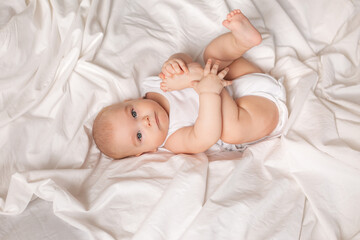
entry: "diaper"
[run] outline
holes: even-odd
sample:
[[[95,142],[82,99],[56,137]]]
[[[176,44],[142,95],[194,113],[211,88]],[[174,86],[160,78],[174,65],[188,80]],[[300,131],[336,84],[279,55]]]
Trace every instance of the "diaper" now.
[[[267,136],[258,140],[252,142],[234,145],[235,144],[229,144],[219,140],[216,144],[228,150],[244,150],[248,145],[256,143],[265,139],[272,138],[280,136],[288,118],[288,111],[286,105],[286,94],[285,89],[283,85],[283,78],[277,80],[271,76],[266,74],[260,73],[252,73],[240,77],[234,80],[233,81],[232,85],[226,87],[229,93],[234,99],[245,96],[249,96],[249,95],[265,97],[275,103],[278,109],[279,115],[279,120],[277,125],[273,131]]]

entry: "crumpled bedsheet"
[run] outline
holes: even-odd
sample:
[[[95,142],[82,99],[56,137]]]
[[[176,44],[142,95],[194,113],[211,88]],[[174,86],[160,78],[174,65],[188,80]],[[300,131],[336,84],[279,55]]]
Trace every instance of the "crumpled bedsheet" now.
[[[54,214],[70,225],[83,231],[89,239],[296,239],[360,239],[360,111],[360,2],[356,0],[287,0],[267,1],[263,0],[167,1],[162,0],[130,1],[15,0],[0,2],[0,215],[0,222],[7,222],[10,216],[22,213],[29,203],[36,198],[51,202]],[[242,152],[230,152],[215,147],[204,153],[193,155],[175,155],[161,148],[158,152],[117,161],[109,159],[100,154],[93,141],[91,134],[92,123],[98,111],[104,106],[127,99],[139,97],[139,86],[144,77],[158,74],[161,64],[174,52],[187,52],[196,59],[200,59],[202,50],[211,39],[227,31],[221,24],[227,13],[234,8],[240,8],[263,35],[263,43],[246,53],[246,57],[277,78],[284,77],[288,97],[289,119],[282,137],[268,140],[252,145]],[[27,236],[31,236],[37,229],[27,229]]]

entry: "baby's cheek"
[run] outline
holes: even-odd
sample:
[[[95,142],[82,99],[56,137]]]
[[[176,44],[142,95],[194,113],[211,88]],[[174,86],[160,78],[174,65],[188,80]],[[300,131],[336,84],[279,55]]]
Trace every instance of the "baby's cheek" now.
[[[154,141],[154,142],[156,146],[154,147],[158,147],[162,145],[165,140],[167,133],[166,134],[163,130],[161,133],[157,135],[156,141]]]

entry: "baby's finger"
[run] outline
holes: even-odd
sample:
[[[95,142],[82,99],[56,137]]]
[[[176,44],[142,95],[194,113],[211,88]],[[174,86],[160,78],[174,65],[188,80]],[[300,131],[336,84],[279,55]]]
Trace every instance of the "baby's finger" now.
[[[234,81],[222,80],[221,81],[221,82],[224,88],[225,87],[231,85],[233,82]]]
[[[163,76],[167,76],[167,78],[170,73],[168,73],[167,69],[166,69],[168,65],[166,65],[164,64],[161,70],[161,72],[165,75]]]
[[[219,60],[216,60],[211,70],[212,75],[213,74],[217,74],[220,62]]]
[[[184,73],[188,73],[189,72],[187,66],[184,62],[185,61],[179,60],[178,63],[180,67]]]
[[[177,63],[173,63],[172,66],[176,74],[180,74],[183,73],[183,72],[179,66],[180,65],[176,62]]]
[[[173,75],[167,71],[165,71],[164,74],[166,78],[171,78]]]
[[[162,70],[161,68],[162,72],[165,72],[167,67],[169,64],[169,63],[167,60],[162,66]]]
[[[210,59],[208,59],[204,69],[204,76],[206,76],[210,73],[210,69],[212,60]]]
[[[222,70],[218,75],[219,78],[223,79],[225,77],[229,70],[229,68],[226,68]]]
[[[174,73],[175,75],[175,72],[172,66],[171,65],[167,65],[166,68],[165,74],[167,77],[171,77]]]

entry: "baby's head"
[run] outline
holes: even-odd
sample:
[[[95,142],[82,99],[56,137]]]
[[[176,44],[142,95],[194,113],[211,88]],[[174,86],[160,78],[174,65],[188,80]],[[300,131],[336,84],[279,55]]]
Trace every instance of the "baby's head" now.
[[[159,146],[165,141],[169,126],[169,119],[168,114],[164,108],[161,105],[154,101],[149,99],[134,99],[112,105],[106,107],[100,111],[95,120],[93,126],[93,136],[96,144],[102,153],[112,158],[118,159],[130,156],[138,156],[143,153],[156,151]]]

